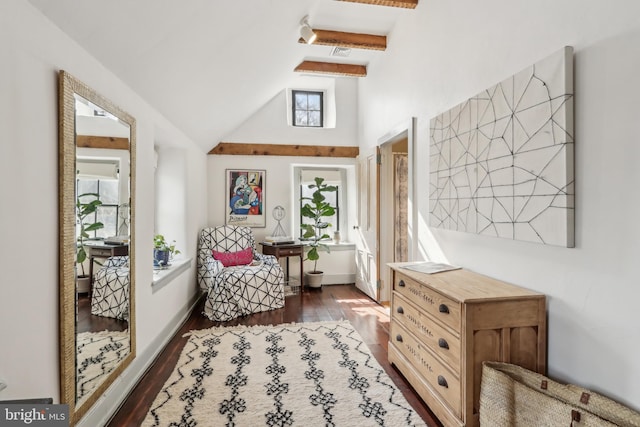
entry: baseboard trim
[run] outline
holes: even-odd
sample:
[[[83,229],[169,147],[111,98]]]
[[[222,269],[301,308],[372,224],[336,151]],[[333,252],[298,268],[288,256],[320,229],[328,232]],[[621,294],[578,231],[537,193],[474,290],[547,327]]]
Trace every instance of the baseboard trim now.
[[[355,274],[324,274],[323,277],[322,285],[338,285],[351,284],[355,284]],[[291,280],[298,281],[299,284],[299,276],[291,276]]]
[[[355,284],[355,274],[325,274],[323,278],[323,285],[346,284]]]
[[[136,356],[129,367],[115,381],[76,425],[80,427],[104,427],[116,413],[143,376],[154,362],[160,353],[191,314],[202,294],[198,290],[192,298],[172,319],[151,343],[143,353]]]

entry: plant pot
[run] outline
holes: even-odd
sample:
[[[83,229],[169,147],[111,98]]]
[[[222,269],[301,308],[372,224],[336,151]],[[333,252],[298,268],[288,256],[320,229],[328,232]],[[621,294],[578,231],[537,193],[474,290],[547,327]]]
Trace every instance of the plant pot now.
[[[166,267],[169,264],[170,252],[171,251],[165,250],[154,249],[154,266]]]
[[[86,275],[79,275],[81,276],[77,276],[76,283],[76,291],[78,294],[89,293],[90,289],[90,276]]]
[[[323,276],[323,272],[321,271],[314,271],[310,272],[305,272],[305,277],[306,285],[310,288],[321,288],[322,284]]]

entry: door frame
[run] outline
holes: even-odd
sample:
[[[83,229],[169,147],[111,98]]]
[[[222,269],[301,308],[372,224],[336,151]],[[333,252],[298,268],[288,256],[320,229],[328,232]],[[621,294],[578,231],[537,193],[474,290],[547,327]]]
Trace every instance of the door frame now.
[[[379,191],[377,196],[380,210],[377,239],[379,243],[379,274],[378,278],[381,282],[379,297],[379,301],[386,302],[391,300],[391,271],[386,264],[393,261],[394,233],[393,235],[394,218],[393,209],[388,208],[393,206],[393,181],[391,159],[391,147],[394,143],[406,138],[408,142],[408,194],[410,207],[408,211],[408,261],[415,260],[417,252],[418,208],[415,182],[417,130],[417,117],[411,117],[410,119],[395,126],[378,140],[378,145],[380,149],[382,168],[379,175],[380,183],[378,187]]]

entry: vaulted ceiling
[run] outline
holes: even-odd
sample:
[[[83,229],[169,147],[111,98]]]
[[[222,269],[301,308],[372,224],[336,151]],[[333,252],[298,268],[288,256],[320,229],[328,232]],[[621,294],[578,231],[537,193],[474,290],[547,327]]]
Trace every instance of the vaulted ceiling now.
[[[113,0],[98,2],[83,0],[27,0],[35,7],[191,138],[207,152],[283,89],[293,86],[302,73],[322,73],[333,78],[358,78],[343,76],[366,75],[366,70],[382,58],[397,22],[417,5],[418,0],[172,0]],[[317,43],[310,45],[300,42],[300,20],[308,14],[311,27],[319,30]],[[348,57],[330,55],[335,45],[350,47],[351,51]]]

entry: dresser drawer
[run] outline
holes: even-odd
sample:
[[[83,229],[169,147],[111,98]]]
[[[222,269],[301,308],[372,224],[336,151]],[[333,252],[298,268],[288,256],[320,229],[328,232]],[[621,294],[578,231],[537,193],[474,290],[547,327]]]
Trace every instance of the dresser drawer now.
[[[392,313],[393,320],[398,322],[405,328],[411,332],[421,341],[425,344],[451,368],[454,373],[460,374],[460,337],[453,334],[432,320],[430,316],[415,306],[397,292],[393,292]]]
[[[425,345],[421,343],[409,332],[396,322],[392,320],[390,328],[390,338],[392,345],[396,347],[410,362],[421,374],[424,379],[447,403],[454,414],[459,417],[461,416],[461,396],[460,379],[443,364],[429,351]]]
[[[461,319],[461,312],[460,303],[448,298],[428,287],[402,274],[396,273],[395,276],[394,290],[419,306],[433,317],[451,328],[456,332],[460,331]]]

